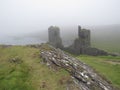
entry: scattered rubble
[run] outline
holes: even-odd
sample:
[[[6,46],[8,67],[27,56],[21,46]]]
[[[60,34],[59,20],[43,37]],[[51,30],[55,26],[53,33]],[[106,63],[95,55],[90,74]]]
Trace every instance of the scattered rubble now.
[[[24,61],[22,61],[21,58],[17,57],[16,57],[9,59],[10,64],[11,63],[20,64]]]
[[[69,72],[73,78],[74,83],[80,88],[77,90],[116,90],[115,88],[110,85],[112,84],[110,84],[102,78],[90,67],[84,63],[79,60],[77,60],[77,59],[70,56],[66,54],[61,50],[60,49],[56,49],[51,46],[52,49],[48,51],[49,50],[42,50],[41,52],[41,56],[46,63],[50,68],[53,65],[55,65],[59,67],[63,68]],[[67,90],[69,90],[68,88]]]

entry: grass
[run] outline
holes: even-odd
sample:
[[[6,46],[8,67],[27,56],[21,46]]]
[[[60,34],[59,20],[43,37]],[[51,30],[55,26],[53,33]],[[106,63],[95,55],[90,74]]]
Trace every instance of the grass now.
[[[106,51],[114,53],[120,53],[120,42],[115,42],[111,40],[112,41],[107,41],[101,40],[103,41],[99,40],[100,41],[94,40],[96,41],[92,41],[92,47],[94,47],[105,50]]]
[[[80,55],[82,56],[78,56],[77,58],[84,62],[92,67],[102,76],[103,76],[108,80],[115,86],[119,88],[120,88],[120,62],[118,63],[108,63],[111,61],[116,61],[114,62],[119,61],[120,61],[120,57],[106,56],[94,56]]]
[[[20,46],[16,46],[6,47],[0,46],[0,90],[66,90],[65,84],[61,84],[60,81],[61,80],[65,77],[69,78],[70,76],[65,70],[61,69],[58,71],[56,71],[56,72],[50,69],[45,65],[40,63],[41,61],[41,59],[39,55],[40,52],[39,49],[31,48],[33,47]],[[11,59],[16,57],[23,62],[20,63],[10,62]]]
[[[48,68],[45,64],[42,64],[40,63],[42,59],[39,57],[40,50],[35,48],[24,46],[16,46],[6,47],[0,46],[0,90],[66,90],[66,84],[65,84],[67,80],[70,76],[65,70],[61,69],[57,71],[53,71],[53,70]],[[77,56],[77,58],[86,63],[92,67],[103,76],[105,76],[105,78],[112,82],[113,85],[120,88],[120,64],[116,63],[114,64],[108,62],[111,61],[120,61],[120,57],[106,56],[96,56],[98,57],[93,56],[81,55],[82,56]],[[10,60],[14,58],[19,58],[17,59],[22,61],[19,63],[11,62]],[[41,48],[48,50],[51,48],[46,48],[47,46]]]

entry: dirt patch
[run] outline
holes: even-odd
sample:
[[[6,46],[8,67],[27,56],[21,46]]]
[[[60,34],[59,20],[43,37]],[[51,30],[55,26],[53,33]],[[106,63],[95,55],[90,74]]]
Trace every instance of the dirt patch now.
[[[120,65],[120,60],[108,60],[104,61],[104,62],[115,65],[118,64]]]

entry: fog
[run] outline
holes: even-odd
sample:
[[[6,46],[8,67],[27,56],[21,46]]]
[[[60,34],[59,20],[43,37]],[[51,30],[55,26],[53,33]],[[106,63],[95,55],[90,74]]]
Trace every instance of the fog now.
[[[60,27],[69,26],[75,26],[79,25],[86,26],[101,25],[105,25],[120,24],[120,0],[0,0],[0,35],[8,35],[10,36],[21,35],[38,31],[46,30],[50,25],[55,25]]]
[[[82,25],[90,25],[88,26],[95,25],[99,25],[120,24],[120,4],[119,6],[120,0],[0,0],[0,32],[3,34],[11,35],[18,34],[28,33],[30,32],[43,30],[47,29],[50,25],[56,25],[61,27],[64,26]]]

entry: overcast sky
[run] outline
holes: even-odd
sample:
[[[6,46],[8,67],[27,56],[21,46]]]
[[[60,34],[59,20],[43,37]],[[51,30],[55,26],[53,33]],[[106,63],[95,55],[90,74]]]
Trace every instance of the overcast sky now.
[[[120,0],[0,0],[0,33],[3,34],[14,34],[21,33],[19,34],[30,32],[42,30],[46,29],[51,25],[65,26],[76,25],[99,25],[119,24],[120,24]]]

